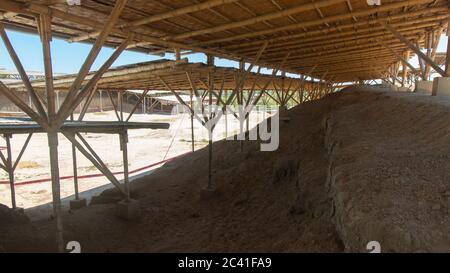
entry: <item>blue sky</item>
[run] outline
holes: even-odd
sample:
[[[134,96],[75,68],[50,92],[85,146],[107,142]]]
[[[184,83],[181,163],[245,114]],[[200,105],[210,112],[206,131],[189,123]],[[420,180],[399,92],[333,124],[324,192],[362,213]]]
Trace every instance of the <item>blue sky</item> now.
[[[91,48],[91,45],[82,43],[69,43],[61,39],[54,38],[51,44],[52,50],[52,58],[54,73],[76,73],[80,68]],[[39,37],[36,35],[27,34],[13,31],[7,31],[9,37],[23,65],[27,71],[43,71],[42,49]],[[115,66],[161,59],[161,57],[130,51],[125,51],[116,61],[113,66]],[[4,54],[6,51],[3,42],[0,42],[0,52],[4,53],[0,55],[0,67],[15,71],[15,67],[8,54]],[[101,51],[97,59],[91,70],[97,70],[102,64],[111,54],[114,49],[105,47]],[[203,54],[196,54],[189,57],[190,61],[196,62],[205,60]],[[172,59],[174,57],[169,55],[166,58]]]
[[[61,39],[55,38],[52,43],[52,57],[54,73],[77,73],[90,50],[91,45],[80,43],[68,43]],[[7,31],[10,39],[23,65],[27,71],[43,71],[43,65],[40,41],[39,36],[12,31]],[[130,51],[125,51],[116,61],[113,66],[115,66],[161,59],[161,57]],[[6,51],[3,42],[0,42],[0,68],[16,71],[15,67]],[[97,70],[104,61],[109,57],[113,50],[110,48],[103,48],[98,57],[91,70]],[[237,62],[216,58],[216,65],[221,66],[226,66],[239,67]],[[205,54],[194,54],[188,56],[190,62],[206,62]],[[445,52],[447,45],[447,37],[442,35],[438,50],[440,52]],[[172,54],[166,54],[165,58],[169,59],[173,59]],[[417,65],[417,58],[415,58],[410,62],[414,65]],[[271,73],[267,70],[264,70],[263,73]]]

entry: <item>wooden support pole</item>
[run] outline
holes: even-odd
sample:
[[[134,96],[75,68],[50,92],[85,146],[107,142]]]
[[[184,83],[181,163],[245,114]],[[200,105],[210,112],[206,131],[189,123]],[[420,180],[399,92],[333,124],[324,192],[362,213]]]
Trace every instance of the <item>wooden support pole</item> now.
[[[103,93],[101,89],[99,92],[99,100],[100,108],[100,112],[103,112]]]
[[[406,84],[406,80],[408,75],[408,71],[409,65],[404,62],[402,62],[402,87],[405,87]],[[404,54],[403,58],[407,63],[410,57],[409,51],[406,51]]]
[[[208,161],[208,189],[212,189],[212,166],[213,146],[213,132],[215,125],[211,124],[211,127],[206,129],[208,129],[209,143],[208,147],[209,152]],[[209,89],[209,103],[208,101],[209,107],[209,121],[213,120],[212,103],[212,93],[214,82],[212,73],[208,73]]]
[[[116,178],[112,173],[107,167],[101,159],[83,137],[78,133],[76,134],[80,140],[81,140],[85,147],[75,138],[75,134],[70,132],[63,132],[64,136],[71,142],[75,145],[78,150],[101,172],[105,175],[112,184],[118,189],[120,193],[126,196],[126,194],[122,186]]]
[[[133,36],[129,36],[128,39],[123,42],[113,53],[108,59],[95,74],[81,90],[77,95],[70,104],[69,101],[65,107],[64,104],[69,100],[67,96],[63,104],[63,105],[58,113],[55,124],[59,127],[70,114],[74,110],[96,85],[103,75],[120,55],[125,49],[127,45],[133,38]],[[73,85],[72,83],[71,89],[72,89],[77,80],[76,79]]]
[[[192,112],[190,112],[191,130],[191,136],[192,152],[196,151],[195,150],[195,144],[194,127],[194,116]],[[190,105],[191,109],[194,109],[193,100],[193,92],[194,91],[190,90]]]
[[[115,104],[112,96],[110,91],[107,91],[107,94],[110,99],[112,105],[115,113],[118,120],[118,121],[122,121],[120,119],[120,117],[116,104]]]
[[[11,200],[12,208],[15,209],[17,208],[16,203],[15,189],[14,180],[14,173],[12,161],[12,156],[11,145],[10,140],[12,136],[10,134],[6,134],[4,135],[6,142],[7,154],[6,163],[6,167],[8,171],[9,180],[10,186]]]
[[[124,131],[120,133],[120,144],[122,152],[123,160],[124,183],[124,187],[126,196],[126,200],[129,201],[130,199],[130,188],[129,181],[128,160],[128,150],[127,146],[128,140],[128,135],[127,130],[124,130]]]
[[[48,15],[42,14],[38,20],[38,27],[43,49],[43,53],[47,99],[48,121],[50,128],[47,132],[50,158],[51,175],[52,185],[52,194],[53,212],[56,225],[56,240],[59,253],[63,253],[65,247],[63,233],[63,225],[61,209],[60,177],[59,170],[58,147],[58,134],[55,122],[56,116],[56,109],[55,92],[53,84],[53,71],[52,66],[50,41],[52,40],[51,19]]]
[[[442,32],[442,28],[440,28],[436,30],[431,32],[426,36],[427,40],[427,53],[426,55],[434,62],[437,51],[437,50]],[[424,75],[426,80],[429,80],[431,75],[430,67],[431,66],[427,64],[425,68],[425,71]]]
[[[102,47],[105,42],[107,37],[113,29],[115,24],[119,18],[122,11],[125,7],[127,0],[117,0],[113,9],[102,30],[80,70],[77,77],[70,88],[66,97],[57,116],[56,123],[55,125],[59,127],[64,121],[70,113],[72,109],[76,108],[79,103],[85,97],[79,95],[78,92],[92,65],[96,59]],[[127,38],[126,44],[122,50],[124,50],[129,42]],[[92,82],[95,86],[96,80],[91,79]],[[105,72],[99,73],[101,69],[96,73],[101,75]],[[74,99],[75,97],[79,98],[77,103],[77,99]],[[83,88],[89,90],[91,88]],[[109,68],[108,65],[105,70]]]
[[[61,211],[61,203],[59,174],[58,157],[58,134],[55,130],[54,132],[47,132],[50,157],[51,176],[52,182],[53,209],[53,214],[56,224],[56,238],[57,248],[60,253],[63,253],[65,248],[64,242],[63,231],[63,225]]]
[[[97,87],[92,88],[92,89],[87,97],[85,102],[80,113],[79,118],[78,116],[78,121],[82,121],[89,108],[93,98],[97,90]],[[81,107],[81,104],[80,105]]]
[[[445,73],[448,78],[450,75],[450,19],[447,25],[447,33],[446,31],[447,39],[447,47],[446,52],[445,69]],[[450,13],[450,10],[449,11]]]
[[[118,100],[118,104],[120,117],[120,121],[123,121],[123,90],[119,90],[119,92],[117,92]]]
[[[181,60],[181,52],[179,48],[175,48],[177,49],[174,49],[175,55],[175,60],[177,61]]]
[[[27,138],[24,144],[23,145],[21,150],[18,156],[15,161],[14,165],[13,166],[13,171],[17,168],[18,164],[20,161],[22,156],[26,149],[33,134],[31,133],[29,133]]]
[[[428,64],[438,73],[442,76],[445,77],[445,71],[444,71],[432,60],[426,55],[410,41],[406,38],[403,35],[387,24],[386,23],[385,28],[388,30],[396,37],[406,45],[410,49],[414,52],[424,61]]]
[[[228,118],[227,116],[228,114],[226,106],[228,105],[224,105],[224,112],[223,110],[224,118],[225,131],[224,135],[225,133],[225,138],[229,137],[228,136]],[[227,101],[228,95],[228,90],[226,90],[224,91],[225,95],[225,101]]]
[[[78,180],[77,161],[76,148],[74,143],[71,143],[72,151],[72,158],[73,174],[74,190],[75,200],[79,200],[79,191]],[[70,117],[72,122],[74,119],[73,112]]]
[[[41,103],[37,94],[32,86],[27,74],[26,73],[24,68],[9,39],[4,28],[3,24],[0,23],[0,35],[9,54],[19,74],[24,85],[27,90],[34,105],[41,119],[47,119],[47,115]],[[31,115],[30,118],[35,119]]]
[[[0,80],[0,93],[4,95],[6,97],[25,113],[32,119],[45,129],[49,129],[48,121],[40,116],[31,108],[19,98],[17,94],[4,85]]]
[[[128,122],[137,109],[138,106],[142,103],[145,98],[147,94],[150,90],[148,89],[146,89],[141,95],[131,111],[128,116],[126,120],[126,122]],[[145,103],[144,101],[143,106]]]
[[[38,27],[42,45],[44,62],[45,80],[46,88],[48,117],[49,123],[51,126],[55,118],[56,110],[55,92],[53,84],[53,73],[50,42],[52,41],[51,19],[47,14],[42,14],[37,21],[38,23]]]

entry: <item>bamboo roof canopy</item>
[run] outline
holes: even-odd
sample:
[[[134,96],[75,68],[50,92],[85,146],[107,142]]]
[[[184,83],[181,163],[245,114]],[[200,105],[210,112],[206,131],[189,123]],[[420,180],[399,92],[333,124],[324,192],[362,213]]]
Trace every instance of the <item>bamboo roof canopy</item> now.
[[[97,89],[111,91],[136,89],[141,90],[166,90],[165,82],[172,90],[181,91],[187,91],[191,90],[189,77],[196,89],[201,90],[208,89],[208,76],[212,75],[215,87],[231,90],[235,88],[236,84],[236,76],[239,70],[235,68],[222,67],[214,66],[212,67],[202,63],[188,63],[186,58],[178,61],[161,60],[122,66],[112,68],[106,72],[97,84]],[[244,83],[244,89],[249,90],[253,89],[257,90],[269,83],[267,89],[271,90],[278,89],[283,92],[281,86],[290,86],[296,89],[300,84],[306,89],[318,84],[313,82],[307,81],[303,82],[302,79],[262,74],[249,73]],[[77,74],[60,76],[55,77],[53,82],[55,90],[66,91],[70,88]],[[39,79],[31,81],[32,86],[37,90],[40,88],[45,89],[46,84],[45,79]],[[10,89],[18,91],[27,91],[22,82],[7,85]],[[95,74],[95,70],[86,77],[85,82],[89,81]]]
[[[426,46],[425,38],[432,34],[439,35],[447,28],[449,14],[448,1],[442,0],[382,0],[379,6],[371,5],[365,0],[168,0],[164,1],[150,0],[128,0],[106,41],[107,45],[117,47],[126,39],[132,40],[127,48],[155,54],[180,50],[182,55],[200,51],[214,56],[251,62],[262,48],[266,47],[257,64],[271,68],[339,82],[380,78],[374,70],[384,72],[411,49],[383,25],[387,24],[410,41],[422,46]],[[82,0],[80,5],[68,5],[66,0],[1,0],[0,5],[0,20],[10,29],[37,32],[36,15],[50,14],[53,34],[72,42],[88,42],[93,43],[104,27],[104,23],[117,3],[115,0]]]

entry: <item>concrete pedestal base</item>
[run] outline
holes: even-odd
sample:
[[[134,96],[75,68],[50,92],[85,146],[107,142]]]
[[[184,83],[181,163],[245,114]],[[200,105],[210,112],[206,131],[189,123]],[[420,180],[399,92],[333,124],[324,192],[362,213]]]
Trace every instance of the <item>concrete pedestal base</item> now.
[[[82,199],[72,200],[71,199],[69,204],[70,206],[70,210],[75,210],[80,209],[87,206],[87,200],[83,198]]]
[[[200,199],[203,200],[209,200],[215,197],[216,195],[216,189],[214,188],[202,188],[200,192]]]
[[[450,77],[436,77],[438,78],[434,78],[433,85],[432,96],[450,96]]]
[[[120,218],[127,220],[137,220],[140,218],[141,214],[141,209],[139,201],[131,199],[129,200],[125,200],[121,201],[117,204],[116,211],[116,215]]]
[[[431,81],[417,81],[415,84],[415,92],[422,93],[431,94],[432,92],[433,86],[433,82]]]

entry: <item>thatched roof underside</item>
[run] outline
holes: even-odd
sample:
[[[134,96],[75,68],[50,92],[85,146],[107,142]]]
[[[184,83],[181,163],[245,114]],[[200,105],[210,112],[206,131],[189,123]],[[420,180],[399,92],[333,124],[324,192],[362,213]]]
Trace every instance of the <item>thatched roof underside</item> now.
[[[97,85],[98,90],[116,91],[117,90],[168,90],[167,84],[172,90],[181,91],[191,91],[191,81],[195,89],[200,90],[207,90],[209,86],[208,81],[210,75],[214,81],[214,90],[222,89],[223,83],[223,90],[233,90],[236,86],[236,82],[238,73],[245,73],[234,68],[216,67],[218,66],[211,67],[201,63],[188,63],[186,58],[179,61],[173,61],[163,60],[116,67],[111,69],[103,75]],[[299,89],[300,85],[303,89],[312,89],[317,83],[302,80],[298,78],[294,78],[248,73],[244,82],[244,90],[260,90],[267,86],[266,90],[274,90],[283,91]],[[54,78],[54,86],[56,90],[67,91],[71,86],[78,74],[69,75],[59,76]],[[31,82],[35,90],[45,89],[45,79],[39,79]],[[19,91],[27,91],[22,83],[8,84],[9,88]],[[84,84],[92,78],[95,72],[91,72],[86,78]]]
[[[379,78],[378,72],[382,72],[399,59],[390,51],[376,42],[380,39],[400,55],[409,49],[382,26],[387,22],[406,37],[424,46],[424,37],[435,31],[442,32],[448,23],[448,0],[382,0],[382,6],[369,6],[366,0],[163,0],[129,0],[115,29],[108,39],[108,44],[117,46],[131,32],[137,33],[131,46],[138,50],[156,53],[171,52],[177,47],[186,52],[201,52],[233,59],[251,61],[257,54],[264,43],[269,42],[258,64],[270,67],[277,67],[289,72],[308,74],[316,64],[318,66],[309,74],[314,77],[335,81],[350,81]],[[0,17],[10,27],[36,31],[35,14],[50,11],[53,17],[52,21],[55,34],[73,41],[85,41],[92,42],[113,8],[115,0],[81,0],[81,6],[68,6],[65,0],[18,1],[2,0],[0,4],[0,10],[5,12]]]

